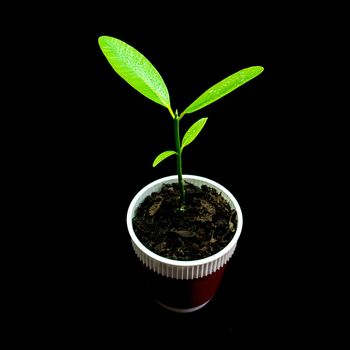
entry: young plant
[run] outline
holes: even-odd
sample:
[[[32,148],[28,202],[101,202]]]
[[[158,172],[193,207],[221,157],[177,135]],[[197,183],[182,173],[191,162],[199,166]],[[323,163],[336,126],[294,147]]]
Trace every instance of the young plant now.
[[[212,103],[226,95],[254,78],[262,72],[264,68],[260,66],[253,66],[242,69],[219,82],[207,90],[202,94],[180,114],[172,109],[168,90],[160,74],[147,58],[134,48],[128,44],[116,38],[108,36],[99,36],[98,41],[99,45],[104,55],[116,73],[135,89],[146,97],[168,109],[174,123],[175,150],[168,150],[161,153],[156,157],[153,163],[153,167],[157,166],[160,162],[169,157],[175,154],[177,161],[177,170],[178,182],[180,193],[180,200],[179,207],[181,210],[185,208],[185,194],[184,185],[182,177],[182,155],[184,148],[194,141],[206,123],[207,118],[202,118],[195,122],[187,131],[181,141],[180,134],[180,120],[187,114],[195,112]]]

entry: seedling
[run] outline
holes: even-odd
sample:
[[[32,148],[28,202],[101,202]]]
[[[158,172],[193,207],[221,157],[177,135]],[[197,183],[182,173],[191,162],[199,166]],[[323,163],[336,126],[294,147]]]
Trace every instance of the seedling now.
[[[121,40],[110,36],[99,36],[98,41],[99,45],[104,55],[116,73],[135,89],[146,97],[166,108],[173,119],[174,124],[175,146],[175,150],[167,150],[159,154],[155,159],[153,163],[153,167],[157,166],[160,162],[175,154],[177,161],[177,172],[180,195],[179,210],[185,209],[185,196],[184,183],[182,177],[182,156],[184,148],[194,141],[204,126],[207,121],[206,117],[200,119],[193,124],[186,132],[181,141],[180,132],[180,120],[187,114],[195,112],[216,101],[254,78],[262,72],[264,68],[260,66],[253,66],[242,69],[217,83],[207,90],[202,94],[182,112],[179,114],[177,110],[174,112],[171,106],[169,94],[166,84],[160,74],[147,58],[134,48]]]

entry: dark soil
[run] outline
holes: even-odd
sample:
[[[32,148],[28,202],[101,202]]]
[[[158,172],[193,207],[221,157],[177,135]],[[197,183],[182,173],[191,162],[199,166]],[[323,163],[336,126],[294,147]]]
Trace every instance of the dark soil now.
[[[177,183],[163,185],[161,190],[148,196],[139,207],[133,220],[133,225],[135,233],[141,242],[149,249],[155,253],[164,257],[176,260],[192,260],[201,259],[213,255],[225,247],[233,237],[236,231],[237,223],[237,216],[236,211],[232,209],[224,197],[214,189],[204,185],[200,187],[185,182],[186,208],[183,212],[179,210],[179,192]]]

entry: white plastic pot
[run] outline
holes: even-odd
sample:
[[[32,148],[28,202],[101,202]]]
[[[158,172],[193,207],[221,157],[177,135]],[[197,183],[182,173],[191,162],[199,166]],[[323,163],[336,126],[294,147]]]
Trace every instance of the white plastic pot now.
[[[242,230],[243,218],[239,204],[233,195],[224,187],[218,183],[209,179],[200,176],[190,175],[183,175],[183,179],[197,186],[206,185],[215,189],[227,200],[231,207],[235,209],[237,213],[237,228],[234,236],[225,248],[213,255],[202,259],[189,261],[179,261],[163,257],[152,252],[142,244],[136,235],[133,228],[132,221],[138,207],[148,195],[154,192],[158,192],[164,183],[177,183],[177,175],[171,175],[157,180],[147,185],[136,194],[129,206],[127,213],[127,226],[131,239],[133,248],[136,254],[144,266],[156,301],[165,308],[172,311],[185,313],[195,311],[201,308],[207,304],[215,294],[219,286],[227,263],[233,254]]]

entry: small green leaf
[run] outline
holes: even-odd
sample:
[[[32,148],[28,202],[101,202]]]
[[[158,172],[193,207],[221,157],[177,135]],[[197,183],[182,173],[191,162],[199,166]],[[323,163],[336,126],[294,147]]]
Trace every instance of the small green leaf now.
[[[182,141],[181,150],[181,152],[183,148],[191,143],[198,135],[204,126],[208,118],[203,118],[199,120],[192,125],[185,134]]]
[[[155,159],[153,163],[153,167],[157,166],[160,162],[172,155],[174,154],[178,154],[174,151],[170,150],[169,151],[165,151],[158,155]]]
[[[210,104],[223,97],[232,91],[236,89],[261,73],[265,69],[260,66],[253,66],[248,68],[243,69],[235,73],[224,79],[210,88],[201,95],[189,106],[181,113],[181,117],[185,114],[194,112]]]
[[[142,94],[153,101],[169,109],[170,109],[170,99],[168,90],[161,76],[154,66],[139,52],[134,48],[128,44],[116,38],[108,36],[100,36],[98,40],[99,45],[104,55],[114,70],[119,75],[134,88]]]

